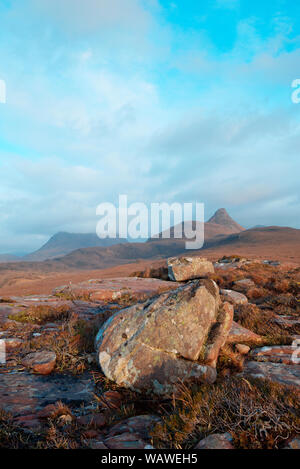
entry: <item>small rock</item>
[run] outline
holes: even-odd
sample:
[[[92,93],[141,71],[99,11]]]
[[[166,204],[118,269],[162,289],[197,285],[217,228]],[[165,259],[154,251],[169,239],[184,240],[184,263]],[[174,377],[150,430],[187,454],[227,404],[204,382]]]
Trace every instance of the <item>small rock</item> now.
[[[297,437],[293,439],[285,446],[284,450],[285,449],[293,449],[300,450],[300,439],[299,437]]]
[[[234,282],[234,286],[236,290],[243,293],[247,293],[248,290],[255,287],[255,283],[250,279],[242,279]]]
[[[190,280],[198,278],[206,278],[209,274],[214,273],[214,268],[212,263],[205,258],[199,257],[176,257],[174,258],[170,258],[167,260],[168,268],[168,273],[170,280],[175,281],[183,281]]]
[[[62,414],[64,415],[60,415],[58,419],[59,423],[63,425],[70,425],[72,423],[73,419],[73,417],[69,414]]]
[[[233,441],[232,437],[229,433],[226,433],[222,434],[216,434],[210,435],[204,439],[199,442],[195,447],[195,449],[234,449],[232,442]]]
[[[115,391],[107,391],[103,393],[101,397],[101,400],[104,404],[107,407],[115,409],[120,408],[122,403],[122,396],[119,392]]]
[[[16,349],[20,347],[24,342],[24,341],[18,338],[7,338],[9,339],[4,339],[5,341],[6,351],[8,352]]]
[[[236,344],[235,347],[237,352],[241,354],[242,355],[247,355],[249,353],[250,349],[250,347],[246,345],[242,344]]]
[[[43,375],[47,375],[51,373],[55,367],[56,361],[56,355],[53,351],[41,350],[43,351],[33,352],[27,355],[22,361],[23,366],[30,368],[35,372]]]
[[[247,298],[244,294],[231,290],[221,289],[220,292],[221,295],[223,295],[224,299],[229,302],[233,304],[246,304],[248,303],[248,299]]]

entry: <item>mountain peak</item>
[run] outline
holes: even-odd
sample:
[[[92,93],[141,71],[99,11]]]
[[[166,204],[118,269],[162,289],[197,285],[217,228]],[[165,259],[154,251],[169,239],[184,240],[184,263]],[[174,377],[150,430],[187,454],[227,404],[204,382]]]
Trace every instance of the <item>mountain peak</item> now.
[[[233,220],[230,216],[225,208],[219,208],[215,213],[208,221],[208,223],[212,223],[232,228],[236,229],[237,232],[245,230],[244,229],[244,228]]]

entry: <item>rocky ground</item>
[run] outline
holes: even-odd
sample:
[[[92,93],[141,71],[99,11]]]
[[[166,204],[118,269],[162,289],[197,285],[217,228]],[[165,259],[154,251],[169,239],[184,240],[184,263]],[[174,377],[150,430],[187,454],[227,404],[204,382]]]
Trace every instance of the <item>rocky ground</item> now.
[[[169,270],[163,266],[157,269],[135,272],[135,277],[91,280],[54,289],[53,294],[22,297],[0,297],[0,338],[6,345],[6,363],[0,366],[0,447],[5,448],[206,448],[299,448],[300,430],[299,396],[300,386],[300,268],[269,261],[241,259],[237,256],[229,256],[212,265],[196,258],[169,261]]]

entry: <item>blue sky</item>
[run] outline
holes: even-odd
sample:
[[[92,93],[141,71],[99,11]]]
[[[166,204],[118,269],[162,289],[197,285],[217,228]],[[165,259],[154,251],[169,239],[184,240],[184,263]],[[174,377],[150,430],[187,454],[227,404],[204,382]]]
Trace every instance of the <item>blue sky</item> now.
[[[247,227],[258,224],[300,226],[299,190],[300,106],[292,103],[292,81],[300,76],[300,3],[290,0],[257,1],[237,0],[0,0],[0,78],[7,83],[7,103],[0,105],[0,217],[0,252],[27,252],[37,248],[57,231],[94,232],[97,221],[95,210],[100,202],[116,202],[119,194],[128,194],[129,202],[205,202],[206,218],[223,205],[237,221]]]

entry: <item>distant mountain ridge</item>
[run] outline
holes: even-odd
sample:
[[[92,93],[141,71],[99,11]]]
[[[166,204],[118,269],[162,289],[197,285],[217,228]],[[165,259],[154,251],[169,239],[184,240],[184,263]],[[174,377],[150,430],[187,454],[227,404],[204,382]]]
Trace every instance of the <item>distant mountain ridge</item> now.
[[[128,264],[143,260],[156,260],[183,254],[205,256],[210,252],[219,253],[219,255],[237,253],[241,255],[263,255],[265,259],[273,259],[279,251],[281,256],[294,256],[300,252],[300,230],[286,227],[266,227],[246,230],[225,236],[218,236],[206,241],[203,249],[196,251],[185,251],[184,240],[179,239],[159,240],[155,242],[118,244],[108,247],[93,247],[78,249],[62,257],[41,262],[30,262],[4,263],[0,264],[0,271],[11,270],[20,270],[25,271],[36,270],[44,272],[56,271],[61,272],[69,270],[93,270],[106,268],[124,264]]]
[[[134,257],[132,253],[134,245],[137,253],[144,250],[140,246],[136,246],[137,243],[128,243],[127,240],[117,238],[113,239],[109,238],[101,239],[94,233],[78,233],[58,232],[49,239],[42,247],[35,251],[22,257],[5,254],[0,256],[0,263],[13,262],[40,262],[63,257],[77,250],[96,247],[105,248],[116,245],[122,244],[126,244],[128,253],[130,252],[129,258]],[[224,208],[220,208],[204,225],[205,242],[217,237],[227,236],[228,235],[240,232],[245,229],[232,219]],[[174,232],[179,225],[170,228],[170,237],[167,239],[162,238],[162,233],[160,233],[158,238],[150,238],[147,242],[160,241],[166,244],[176,240],[176,244],[179,250],[184,250],[184,244],[187,238],[184,235],[195,229],[199,230],[203,228],[200,222],[191,221],[185,222],[183,235],[182,239],[175,239]],[[174,244],[168,248],[164,247],[166,252],[174,252]],[[158,247],[156,245],[155,252]]]
[[[59,232],[51,237],[41,248],[34,252],[25,256],[20,260],[25,261],[45,261],[43,260],[58,258],[64,256],[77,249],[93,247],[108,247],[112,245],[127,242],[126,240],[114,239],[106,238],[101,240],[95,233],[85,234],[77,233]]]

